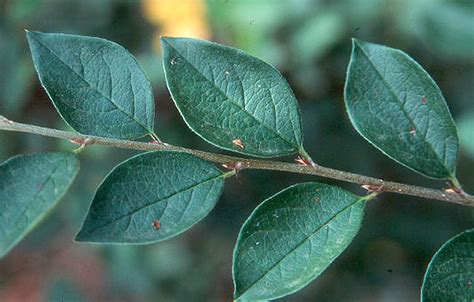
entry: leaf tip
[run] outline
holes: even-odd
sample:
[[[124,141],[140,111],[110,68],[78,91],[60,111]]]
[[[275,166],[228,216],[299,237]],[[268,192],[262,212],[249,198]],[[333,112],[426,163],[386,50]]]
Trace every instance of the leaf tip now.
[[[74,242],[82,242],[86,241],[86,237],[88,236],[84,236],[83,231],[82,233],[82,228],[77,234],[74,239]]]
[[[169,48],[174,46],[175,44],[175,37],[165,36],[160,36],[161,48],[162,46],[163,53],[165,53],[169,51]]]
[[[242,295],[245,293],[240,292],[237,288],[236,286],[233,294],[233,301],[235,302],[240,300],[241,298],[242,300]]]
[[[163,46],[165,44],[172,45],[175,40],[177,39],[176,37],[166,36],[160,36],[160,40]]]
[[[27,29],[25,29],[25,34],[29,42],[30,38],[32,38],[34,34],[35,33]]]
[[[40,36],[38,35],[43,34],[41,32],[29,30],[30,29],[24,29],[27,36],[27,37],[31,37]]]
[[[363,46],[366,42],[363,41],[353,37],[352,40],[352,45],[353,49],[358,48],[362,48]]]
[[[93,241],[91,237],[91,232],[90,232],[87,230],[86,229],[84,223],[83,225],[76,235],[74,239],[74,242],[91,242]],[[87,221],[87,218],[86,219]]]
[[[168,36],[161,36],[160,39],[163,48],[164,47],[167,45],[170,46],[174,48],[178,47],[182,44],[188,42],[192,40],[197,40],[195,39],[186,37]]]
[[[31,43],[38,43],[34,40],[39,40],[40,36],[44,33],[41,32],[28,30],[29,29],[25,29],[25,33],[29,44],[32,48],[35,45]]]
[[[116,241],[104,235],[99,232],[95,232],[94,230],[88,230],[83,227],[79,231],[76,235],[73,241],[78,243],[97,244],[114,244],[118,242],[121,243],[121,241]]]

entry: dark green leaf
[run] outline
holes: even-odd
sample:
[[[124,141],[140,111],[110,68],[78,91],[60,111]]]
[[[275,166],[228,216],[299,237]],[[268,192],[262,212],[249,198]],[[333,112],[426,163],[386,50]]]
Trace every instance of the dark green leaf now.
[[[70,126],[79,132],[84,134],[126,139],[134,139],[153,132],[154,112],[154,104],[151,86],[134,58],[124,48],[113,42],[97,38],[73,35],[32,32],[27,32],[28,40],[36,69],[42,84],[50,97],[59,113]]]
[[[28,155],[20,155],[12,158],[0,165],[0,258],[6,254],[38,224],[43,217],[55,206],[71,185],[79,169],[79,163],[75,155],[71,153],[40,153]]]
[[[365,199],[354,195],[337,187],[316,183],[304,183],[292,186],[271,197],[258,206],[243,226],[240,232],[234,252],[233,273],[235,287],[234,298],[239,299],[259,300],[274,299],[285,296],[299,290],[320,275],[350,243],[357,233],[360,227],[365,207]]]
[[[244,154],[262,157],[270,157],[286,155],[298,152],[302,147],[301,119],[297,102],[289,86],[280,73],[268,64],[239,50],[206,41],[183,38],[162,38],[164,66],[168,87],[175,103],[188,126],[205,140],[219,147]]]
[[[178,235],[191,227],[205,217],[214,207],[222,191],[225,175],[213,165],[201,159],[187,153],[159,151],[141,154],[126,161],[115,167],[99,187],[93,199],[89,212],[79,233],[76,240],[81,241],[109,243],[150,243],[160,241]]]
[[[428,74],[417,63],[404,53],[398,50],[379,45],[354,40],[351,60],[348,69],[345,91],[345,100],[348,113],[352,123],[359,133],[382,152],[398,162],[424,175],[436,178],[454,178],[458,151],[458,141],[456,128],[445,101],[438,87]]]
[[[421,297],[422,302],[440,302],[449,301],[470,302],[474,301],[474,228],[460,234],[452,238],[448,241],[436,252],[431,261],[426,272],[422,288]]]

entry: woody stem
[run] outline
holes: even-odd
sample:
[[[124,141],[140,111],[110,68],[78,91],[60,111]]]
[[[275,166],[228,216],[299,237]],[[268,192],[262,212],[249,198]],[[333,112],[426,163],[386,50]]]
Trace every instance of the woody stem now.
[[[378,193],[389,192],[400,194],[420,197],[437,200],[474,207],[474,196],[465,193],[461,194],[452,190],[442,190],[411,185],[389,181],[325,167],[312,163],[311,157],[304,151],[299,153],[312,165],[304,165],[278,161],[254,159],[249,159],[207,152],[160,143],[150,143],[116,139],[93,136],[64,131],[15,122],[5,119],[0,119],[0,130],[18,132],[22,132],[49,137],[78,141],[87,141],[91,144],[146,151],[176,151],[189,153],[208,161],[221,164],[238,163],[241,169],[251,169],[280,171],[319,176],[357,184],[378,192]]]

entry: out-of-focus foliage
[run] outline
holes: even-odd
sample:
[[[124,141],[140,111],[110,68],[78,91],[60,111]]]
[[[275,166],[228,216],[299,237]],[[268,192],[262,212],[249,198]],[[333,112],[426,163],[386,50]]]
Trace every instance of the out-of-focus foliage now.
[[[52,282],[51,288],[49,290],[47,297],[47,301],[55,302],[59,301],[76,302],[82,302],[84,301],[79,290],[75,286],[72,282],[66,279],[59,279]]]
[[[469,112],[461,115],[457,122],[458,126],[459,136],[461,144],[463,148],[462,150],[470,157],[474,160],[474,110],[473,112]]]
[[[431,48],[440,55],[453,59],[461,59],[472,60],[474,40],[474,2],[470,1],[463,1],[466,3],[459,3],[455,4],[444,1],[438,1],[439,3],[425,7],[419,7],[424,10],[417,16],[419,28],[416,29],[416,35],[424,41],[425,45]]]
[[[153,39],[155,49],[158,53],[161,49],[160,42],[160,36],[174,36],[197,37],[204,39],[209,39],[211,35],[206,14],[206,6],[203,0],[184,0],[180,1],[170,0],[142,0],[143,14],[149,22],[158,28]]]
[[[15,120],[62,129],[67,129],[54,110],[35,75],[23,29],[97,36],[118,42],[137,56],[153,86],[156,103],[156,130],[161,139],[171,143],[199,149],[218,151],[188,130],[173,105],[165,86],[158,37],[162,35],[190,36],[209,39],[242,49],[276,66],[288,80],[302,108],[306,149],[320,164],[388,179],[425,185],[444,186],[444,182],[426,180],[386,158],[361,138],[351,127],[343,107],[343,87],[352,37],[401,49],[421,63],[439,85],[459,126],[461,149],[457,173],[467,192],[474,192],[472,139],[467,138],[473,133],[474,65],[474,8],[471,0],[334,0],[235,0],[181,1],[149,0],[137,1],[115,0],[2,0],[0,6],[0,114]],[[0,262],[0,301],[53,301],[58,299],[96,301],[230,301],[232,296],[231,265],[232,251],[241,225],[258,203],[289,185],[301,181],[337,182],[281,173],[246,171],[226,184],[223,197],[209,216],[190,231],[172,240],[148,246],[131,247],[117,246],[93,246],[71,242],[98,185],[112,167],[137,152],[92,146],[81,154],[81,171],[71,191],[37,230]],[[473,226],[474,214],[472,209],[397,195],[387,195],[369,204],[361,231],[357,239],[319,279],[302,292],[281,300],[287,301],[417,301],[424,271],[431,257],[439,246],[454,235]],[[67,142],[22,134],[0,132],[0,162],[17,153],[70,150],[75,147]],[[336,182],[356,193],[360,193],[357,187]]]

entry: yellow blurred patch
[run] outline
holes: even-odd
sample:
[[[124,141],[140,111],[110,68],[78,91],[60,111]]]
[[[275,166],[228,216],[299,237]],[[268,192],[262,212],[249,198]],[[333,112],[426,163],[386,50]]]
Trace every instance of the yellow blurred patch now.
[[[175,36],[194,37],[206,39],[210,39],[210,32],[206,14],[206,7],[203,0],[142,0],[142,8],[143,14],[150,23],[157,27],[153,42],[155,51],[160,52],[161,50],[159,38],[162,36]]]

